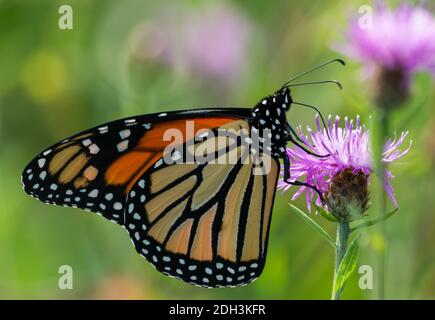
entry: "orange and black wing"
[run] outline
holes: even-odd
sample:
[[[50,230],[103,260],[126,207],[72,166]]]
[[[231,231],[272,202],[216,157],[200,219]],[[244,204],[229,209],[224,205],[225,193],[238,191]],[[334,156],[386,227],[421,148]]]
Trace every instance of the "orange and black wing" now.
[[[270,221],[279,168],[278,160],[263,155],[263,162],[269,159],[269,165],[257,164],[249,158],[245,159],[247,145],[241,143],[239,132],[245,129],[249,131],[249,124],[244,119],[222,124],[219,128],[234,129],[234,137],[221,137],[214,135],[208,139],[188,147],[196,155],[205,153],[218,155],[214,162],[198,163],[176,163],[168,164],[159,160],[149,167],[133,185],[126,204],[125,225],[133,241],[137,251],[142,255],[160,271],[166,274],[200,286],[213,287],[223,287],[247,284],[257,278],[262,272],[265,262]]]
[[[125,227],[133,240],[136,250],[162,272],[194,284],[210,287],[231,286],[246,284],[258,277],[263,270],[266,254],[269,228],[279,165],[277,159],[269,158],[269,170],[258,175],[258,165],[251,161],[242,161],[242,155],[246,153],[246,145],[241,143],[243,129],[249,131],[249,109],[210,109],[149,115],[119,120],[99,126],[64,140],[43,151],[24,169],[22,180],[25,192],[47,203],[81,208],[101,214]],[[186,139],[180,144],[197,155],[218,155],[217,162],[193,163],[168,163],[165,159],[166,148],[171,141],[164,141],[165,131],[174,129],[179,130]],[[192,121],[196,132],[207,129],[214,133],[208,138],[189,144],[187,121]],[[217,135],[218,129],[236,129],[231,136],[222,138]],[[221,157],[227,157],[227,161],[220,162]]]
[[[25,168],[22,175],[22,182],[24,190],[32,196],[46,203],[80,208],[100,214],[108,219],[124,225],[124,211],[128,192],[137,181],[162,155],[164,148],[172,141],[165,141],[163,136],[165,131],[170,128],[175,128],[186,134],[186,123],[189,119],[194,122],[196,129],[206,128],[211,129],[239,118],[246,118],[249,114],[249,110],[240,108],[226,108],[224,109],[203,109],[153,114],[127,118],[107,123],[75,135],[48,148],[33,159]]]

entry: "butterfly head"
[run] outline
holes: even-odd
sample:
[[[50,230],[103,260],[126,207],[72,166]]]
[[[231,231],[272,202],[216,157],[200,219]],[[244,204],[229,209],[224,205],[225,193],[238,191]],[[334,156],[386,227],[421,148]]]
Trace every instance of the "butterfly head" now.
[[[268,134],[271,142],[271,151],[274,156],[282,156],[285,150],[285,146],[289,139],[288,125],[286,116],[286,112],[290,110],[292,99],[289,88],[284,87],[275,92],[275,93],[265,97],[258,102],[252,110],[252,126],[257,129],[262,130],[268,130]]]

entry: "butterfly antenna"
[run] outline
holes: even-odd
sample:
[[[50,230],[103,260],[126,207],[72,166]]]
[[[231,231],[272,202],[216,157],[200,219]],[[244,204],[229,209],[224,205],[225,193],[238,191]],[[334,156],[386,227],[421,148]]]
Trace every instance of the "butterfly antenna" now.
[[[342,85],[339,81],[335,80],[322,80],[324,81],[319,81],[307,82],[291,84],[287,85],[287,87],[291,87],[307,85],[321,84],[328,83],[332,83],[337,85],[339,89],[341,89],[342,91],[343,87]]]
[[[298,102],[292,101],[292,104],[303,106],[310,108],[314,110],[319,114],[322,124],[326,131],[327,135],[329,139],[330,141],[331,139],[329,133],[327,129],[326,123],[322,114],[318,108],[312,105],[307,104]]]
[[[333,63],[337,62],[344,66],[345,64],[345,62],[341,59],[332,59],[307,71],[304,72],[292,78],[283,85],[281,89],[287,86],[293,81],[306,75],[314,71],[324,67],[332,63]]]

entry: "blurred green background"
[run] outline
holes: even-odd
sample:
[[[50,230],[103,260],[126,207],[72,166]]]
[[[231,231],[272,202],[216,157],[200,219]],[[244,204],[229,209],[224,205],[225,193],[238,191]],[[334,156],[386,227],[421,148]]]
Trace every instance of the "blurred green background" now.
[[[60,298],[221,299],[329,299],[334,261],[332,248],[287,206],[291,195],[277,193],[273,215],[267,262],[262,276],[252,284],[239,288],[211,290],[195,287],[159,274],[135,252],[128,235],[122,228],[96,215],[75,209],[49,206],[27,196],[21,189],[20,174],[25,165],[44,148],[67,136],[107,121],[132,115],[199,106],[251,106],[264,96],[274,91],[291,76],[339,55],[331,48],[342,40],[347,19],[368,1],[174,1],[97,0],[53,1],[0,1],[0,298]],[[396,177],[393,182],[400,208],[399,212],[388,221],[388,240],[386,244],[374,228],[363,236],[359,265],[372,265],[376,284],[376,254],[385,245],[387,252],[387,280],[386,297],[392,299],[435,299],[435,182],[435,128],[433,83],[429,75],[417,75],[412,89],[413,99],[394,116],[392,128],[398,131],[409,130],[414,143],[411,153],[391,168]],[[370,104],[370,86],[363,81],[360,66],[350,60],[347,67],[331,66],[310,75],[306,80],[339,79],[345,87],[343,92],[327,85],[300,87],[293,89],[294,100],[319,106],[323,113],[353,117],[358,113],[368,125],[370,115],[376,112]],[[360,290],[356,271],[342,298],[355,299],[376,299],[376,290]],[[313,125],[314,113],[294,105],[288,116],[292,124]],[[70,265],[74,272],[74,290],[60,290],[58,286],[60,265]],[[73,30],[61,30],[58,25],[60,5],[71,4],[73,11]],[[378,190],[377,182],[373,181],[371,215],[376,212]],[[336,226],[313,215],[333,235]],[[296,205],[305,209],[305,203],[298,199]]]

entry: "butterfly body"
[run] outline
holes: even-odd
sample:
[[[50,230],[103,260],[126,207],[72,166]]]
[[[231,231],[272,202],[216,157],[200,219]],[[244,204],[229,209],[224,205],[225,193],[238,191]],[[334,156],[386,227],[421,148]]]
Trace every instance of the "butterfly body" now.
[[[159,271],[193,284],[208,287],[221,287],[248,284],[261,274],[265,263],[271,214],[279,169],[279,159],[284,157],[285,146],[290,138],[285,112],[289,110],[292,101],[289,89],[285,88],[265,98],[252,108],[227,108],[205,109],[152,114],[118,120],[98,126],[61,141],[42,152],[24,169],[22,179],[24,191],[46,203],[80,208],[100,214],[104,217],[123,226],[129,232],[137,252],[143,256]],[[206,140],[187,138],[182,142],[185,148],[204,149],[207,155],[223,154],[235,158],[234,163],[168,163],[164,161],[168,144],[164,137],[167,130],[174,128],[185,134],[188,121],[192,121],[197,129],[206,129],[217,136]],[[265,151],[262,145],[257,149],[250,145],[251,152],[264,154],[270,164],[267,172],[256,174],[257,165],[252,161],[243,163],[240,154],[247,150],[241,134],[244,129],[251,137],[258,132],[262,140],[269,139],[270,143]],[[219,130],[233,129],[233,138],[223,138],[234,143],[225,149],[219,147]]]

